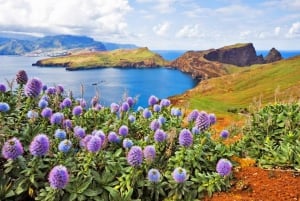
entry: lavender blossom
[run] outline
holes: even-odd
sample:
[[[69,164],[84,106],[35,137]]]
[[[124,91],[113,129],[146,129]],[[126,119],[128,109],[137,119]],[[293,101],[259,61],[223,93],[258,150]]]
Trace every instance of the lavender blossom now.
[[[135,100],[131,97],[127,97],[127,99],[126,100],[130,107],[131,107],[135,104]]]
[[[93,136],[92,136],[90,140],[87,142],[86,147],[88,151],[94,153],[98,152],[101,148],[101,146],[103,143],[100,137],[96,135],[95,135]]]
[[[50,146],[50,142],[48,136],[44,134],[37,134],[39,135],[35,136],[29,147],[30,153],[34,156],[43,156],[47,154],[49,150]]]
[[[84,138],[85,134],[85,129],[83,129],[83,128],[79,126],[75,126],[73,130],[74,130],[74,136],[78,138]]]
[[[172,108],[171,111],[171,115],[174,116],[178,117],[182,115],[182,113],[180,109],[178,108]]]
[[[148,173],[147,177],[150,182],[156,183],[160,181],[161,174],[160,173],[157,169],[150,169],[148,172]]]
[[[208,114],[206,112],[202,111],[200,112],[199,113],[199,114],[195,122],[195,125],[198,127],[201,132],[209,128],[210,124],[210,120]]]
[[[50,118],[52,115],[52,109],[47,107],[45,108],[41,111],[41,116],[45,118]]]
[[[127,102],[123,102],[121,107],[121,111],[126,112],[128,111],[130,107],[128,103]]]
[[[220,137],[224,139],[227,139],[229,136],[229,131],[227,130],[222,130],[220,134]]]
[[[108,137],[108,141],[112,143],[119,143],[120,141],[120,137],[114,132],[109,132]]]
[[[151,106],[152,106],[157,103],[158,103],[159,100],[156,96],[152,95],[151,95],[148,100],[148,104]]]
[[[154,136],[154,140],[157,142],[162,142],[166,140],[167,136],[167,135],[163,130],[159,129],[158,128],[155,132]]]
[[[6,86],[4,84],[0,83],[0,93],[5,93],[6,91]]]
[[[119,107],[119,105],[115,103],[111,103],[110,107],[111,111],[111,113],[117,113],[119,110],[120,105]]]
[[[39,116],[37,112],[33,110],[31,110],[27,112],[27,118],[31,119],[35,119],[39,117],[37,116]]]
[[[167,107],[171,105],[171,103],[169,99],[162,99],[160,103],[161,106],[163,107]]]
[[[68,129],[72,129],[72,121],[70,119],[66,119],[64,120],[63,121],[63,127]]]
[[[22,70],[21,70],[17,72],[16,77],[16,81],[19,85],[23,85],[27,83],[28,79],[28,77],[26,71]]]
[[[175,168],[175,169],[172,174],[173,179],[178,183],[182,183],[186,181],[187,177],[187,174],[185,169],[180,167],[179,167]]]
[[[145,147],[143,151],[144,159],[145,157],[146,161],[150,161],[150,162],[154,160],[156,155],[156,151],[154,146],[153,145],[149,145]]]
[[[43,109],[47,107],[48,106],[48,102],[46,101],[47,100],[41,99],[38,104],[39,108]]]
[[[69,150],[70,150],[72,146],[72,142],[70,140],[66,139],[62,141],[61,141],[58,146],[58,150],[65,153],[69,152]]]
[[[55,132],[54,137],[55,135],[55,138],[62,140],[66,138],[66,134],[65,130],[59,129],[58,128]]]
[[[193,136],[191,132],[189,131],[191,130],[185,129],[184,129],[180,132],[179,137],[179,144],[182,146],[188,147],[192,145],[193,143]]]
[[[0,112],[8,112],[10,109],[10,107],[8,103],[4,102],[0,102]]]
[[[216,169],[217,173],[221,175],[222,176],[227,176],[231,173],[232,167],[232,165],[230,161],[226,159],[221,159],[217,162]]]
[[[199,111],[197,110],[193,110],[188,116],[188,122],[194,122],[197,118],[199,114]]]
[[[46,90],[46,94],[50,95],[54,95],[56,92],[56,88],[54,87],[50,87]]]
[[[156,112],[160,112],[161,110],[161,106],[157,104],[154,104],[153,107],[153,111]]]
[[[25,86],[24,92],[27,97],[34,97],[34,98],[38,96],[41,93],[42,89],[42,81],[41,83],[40,79],[36,78],[33,78],[29,80],[28,81]]]
[[[65,188],[69,181],[69,175],[66,167],[61,165],[60,165],[53,167],[49,174],[48,180],[50,184],[50,186],[54,189],[61,189]]]
[[[129,122],[131,122],[132,123],[136,121],[136,120],[135,116],[131,115],[130,114],[128,118]]]
[[[216,121],[216,117],[215,114],[211,113],[207,116],[209,117],[210,125],[211,125],[215,124],[217,120]]]
[[[127,136],[129,131],[127,126],[126,125],[122,125],[119,129],[119,134],[122,136]]]
[[[143,111],[143,117],[147,119],[151,118],[152,114],[152,112],[147,108],[146,107]]]
[[[159,120],[156,119],[154,120],[150,123],[150,129],[153,131],[155,131],[161,127],[161,124]]]
[[[15,138],[10,139],[4,143],[3,147],[2,148],[2,156],[6,159],[12,159],[12,160],[16,159],[16,158],[24,153],[23,147],[21,143],[18,139],[14,137]]]
[[[58,125],[62,123],[64,117],[63,113],[57,112],[53,114],[52,115],[50,119],[50,122],[52,125],[57,124],[58,124]]]
[[[64,87],[62,85],[58,85],[54,88],[56,88],[56,94],[61,95],[64,91]]]
[[[127,161],[131,166],[136,167],[141,165],[143,160],[143,152],[141,148],[142,147],[136,146],[132,146],[129,151],[127,157]]]
[[[122,146],[123,144],[123,148],[127,149],[132,147],[133,145],[133,144],[132,140],[131,140],[127,138],[126,137],[123,141]]]
[[[72,111],[72,114],[75,116],[80,116],[83,112],[83,110],[81,106],[75,106]]]
[[[63,109],[64,108],[70,108],[72,105],[72,100],[69,98],[65,98],[62,102]]]

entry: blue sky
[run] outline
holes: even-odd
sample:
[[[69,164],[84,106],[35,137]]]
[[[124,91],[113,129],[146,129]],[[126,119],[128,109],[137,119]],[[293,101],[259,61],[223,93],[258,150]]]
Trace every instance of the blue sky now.
[[[182,0],[12,0],[0,0],[0,33],[26,34],[40,36],[58,34],[71,34],[91,36],[97,40],[124,43],[131,43],[141,46],[146,46],[152,49],[168,49],[197,50],[220,47],[240,42],[252,42],[257,49],[268,49],[275,47],[281,50],[287,50],[300,49],[300,0]]]

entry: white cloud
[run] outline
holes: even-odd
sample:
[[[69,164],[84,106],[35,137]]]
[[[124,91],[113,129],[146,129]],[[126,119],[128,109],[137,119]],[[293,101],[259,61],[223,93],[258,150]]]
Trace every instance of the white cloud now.
[[[73,34],[96,35],[115,34],[124,32],[127,26],[124,16],[131,10],[127,0],[114,0],[113,4],[110,0],[91,0],[87,1],[81,0],[64,1],[60,0],[16,0],[12,1],[8,0],[0,0],[0,29],[10,31],[30,32],[31,29],[45,34],[54,33],[66,33]]]
[[[278,36],[280,34],[281,28],[282,27],[275,27],[274,32],[275,36]]]
[[[176,37],[181,38],[195,38],[204,37],[204,34],[200,32],[200,26],[196,24],[197,25],[186,25],[179,30],[176,34]]]
[[[300,22],[295,22],[295,24],[294,22],[288,32],[287,36],[292,38],[297,37],[299,37],[300,35]]]
[[[168,22],[164,22],[162,23],[157,25],[153,27],[153,31],[158,35],[161,36],[165,36],[169,30],[170,26],[170,23]]]

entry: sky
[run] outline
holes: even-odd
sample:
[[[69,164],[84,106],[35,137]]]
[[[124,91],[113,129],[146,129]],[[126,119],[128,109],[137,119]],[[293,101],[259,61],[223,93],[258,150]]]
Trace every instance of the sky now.
[[[99,41],[134,44],[138,46],[148,47],[154,50],[201,50],[220,47],[237,43],[252,42],[255,48],[259,50],[267,50],[274,47],[280,50],[300,50],[300,0],[0,0],[0,34],[23,34],[37,36],[63,34],[84,35],[92,37]]]

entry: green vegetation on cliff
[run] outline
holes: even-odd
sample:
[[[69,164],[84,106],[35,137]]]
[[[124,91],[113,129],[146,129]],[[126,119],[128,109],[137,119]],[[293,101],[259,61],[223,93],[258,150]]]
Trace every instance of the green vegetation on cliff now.
[[[112,51],[108,51],[89,53],[84,53],[60,57],[45,59],[39,61],[34,65],[43,66],[65,66],[70,70],[78,68],[83,69],[98,67],[155,67],[164,66],[169,63],[159,55],[151,51],[147,48],[138,48],[130,50],[120,49]]]

